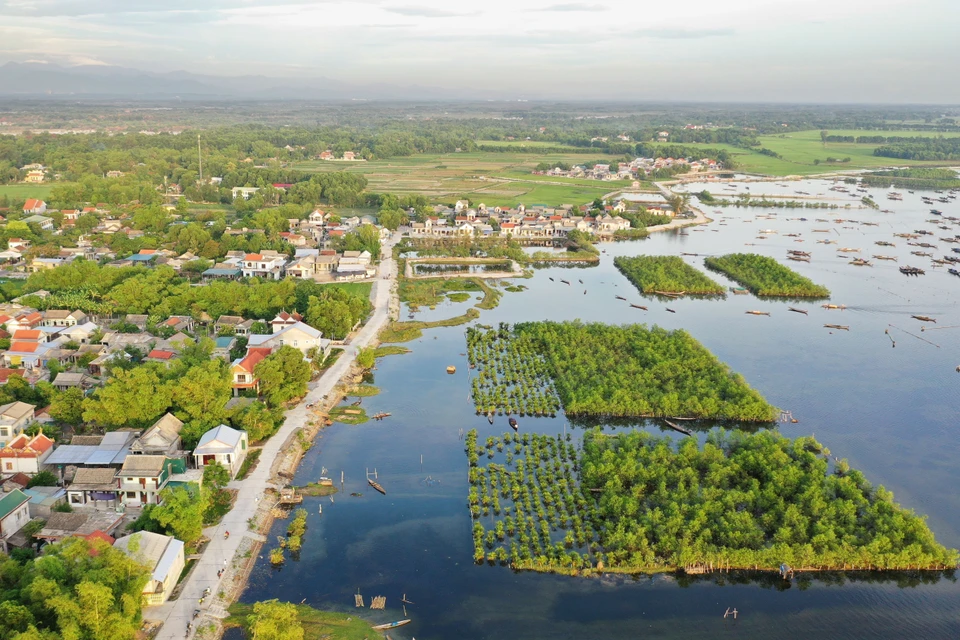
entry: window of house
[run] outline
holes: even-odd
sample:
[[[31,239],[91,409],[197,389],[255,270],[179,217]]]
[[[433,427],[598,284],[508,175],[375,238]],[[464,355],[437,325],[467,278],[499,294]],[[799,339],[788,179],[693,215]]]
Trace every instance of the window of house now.
[[[241,383],[247,382],[246,381],[246,375],[238,375],[237,377],[237,381]]]
[[[13,467],[13,463],[11,462],[6,462],[5,465],[5,469],[9,471],[10,469],[11,471]]]
[[[136,499],[137,495],[137,492],[132,491],[128,491],[127,493],[126,491],[126,498],[129,499]]]
[[[130,482],[134,482],[135,480],[134,478],[130,477],[129,477],[125,479],[127,480],[125,481]]]
[[[0,436],[9,436],[9,432],[8,428],[4,427],[0,429]]]

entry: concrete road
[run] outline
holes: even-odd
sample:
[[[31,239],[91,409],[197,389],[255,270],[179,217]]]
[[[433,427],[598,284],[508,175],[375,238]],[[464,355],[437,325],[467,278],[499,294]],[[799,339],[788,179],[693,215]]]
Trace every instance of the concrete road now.
[[[196,629],[187,635],[187,624],[191,622],[194,610],[199,608],[205,612],[221,587],[217,572],[233,560],[244,536],[262,540],[262,536],[248,530],[248,520],[254,516],[267,488],[274,486],[269,483],[272,465],[282,453],[281,448],[295,430],[306,425],[309,415],[305,405],[320,401],[322,397],[331,393],[338,382],[352,367],[359,349],[370,344],[390,319],[392,287],[397,278],[397,263],[392,257],[392,248],[400,238],[398,233],[384,243],[378,276],[372,287],[371,298],[374,308],[372,316],[364,326],[349,342],[335,364],[321,376],[300,404],[286,412],[286,420],[278,432],[264,446],[256,469],[243,480],[231,482],[230,487],[238,489],[238,495],[233,508],[218,526],[205,529],[204,533],[211,540],[192,572],[183,585],[178,600],[144,610],[144,618],[164,622],[156,640],[179,640],[190,637]],[[205,588],[210,588],[211,596],[201,605],[199,600]],[[213,615],[222,616],[224,611],[208,611]],[[223,537],[226,531],[230,532],[229,538]]]

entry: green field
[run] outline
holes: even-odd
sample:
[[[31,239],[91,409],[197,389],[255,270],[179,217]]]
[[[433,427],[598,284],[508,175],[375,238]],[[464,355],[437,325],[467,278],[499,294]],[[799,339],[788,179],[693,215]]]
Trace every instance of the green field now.
[[[629,181],[604,182],[531,175],[531,171],[541,162],[564,162],[571,164],[593,161],[615,162],[621,157],[602,154],[557,154],[473,152],[469,153],[429,154],[359,163],[342,163],[311,161],[296,164],[293,168],[308,172],[345,171],[364,174],[369,182],[368,191],[401,194],[422,194],[437,202],[452,202],[464,195],[477,203],[482,202],[490,206],[526,204],[582,204],[604,194],[629,186]]]
[[[12,201],[20,201],[32,198],[47,199],[53,186],[46,184],[10,184],[8,185],[0,185],[0,198],[6,196]]]
[[[913,161],[873,156],[877,144],[839,143],[822,143],[819,129],[774,135],[758,136],[762,147],[782,155],[782,159],[764,155],[754,151],[723,144],[684,144],[684,146],[727,150],[734,158],[738,169],[750,173],[759,173],[778,176],[819,174],[845,170],[866,169],[894,166],[942,166],[950,163]],[[829,135],[851,136],[866,135],[929,137],[941,135],[957,138],[959,134],[941,134],[934,132],[900,131],[830,130]],[[849,157],[851,162],[828,163],[827,158],[841,159]],[[815,165],[814,160],[821,160]]]

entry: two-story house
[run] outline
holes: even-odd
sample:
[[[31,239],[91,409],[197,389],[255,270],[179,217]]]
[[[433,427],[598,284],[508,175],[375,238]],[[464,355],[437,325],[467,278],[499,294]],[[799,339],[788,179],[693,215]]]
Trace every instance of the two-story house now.
[[[134,440],[130,447],[130,454],[135,455],[152,455],[173,456],[181,449],[181,438],[180,433],[183,427],[183,422],[170,413],[167,413]]]
[[[73,327],[87,321],[87,314],[79,310],[72,311],[68,310],[47,310],[43,314],[42,326],[53,327]]]
[[[270,347],[248,348],[247,354],[243,358],[239,358],[232,363],[231,368],[234,395],[238,395],[241,391],[249,389],[258,389],[258,382],[254,374],[256,365],[273,351]]]
[[[285,271],[286,257],[275,251],[266,251],[259,253],[251,253],[244,256],[241,269],[243,277],[256,277],[268,279],[279,280],[284,276]]]
[[[0,446],[5,446],[14,438],[21,433],[26,426],[33,422],[35,414],[35,406],[22,402],[17,401],[0,406]]]
[[[185,566],[184,543],[176,538],[146,531],[142,531],[131,535],[117,539],[113,546],[150,570],[151,575],[142,592],[145,606],[161,605],[169,598]]]
[[[118,490],[122,501],[129,506],[137,506],[162,503],[158,494],[165,488],[170,476],[170,471],[167,466],[169,460],[163,455],[130,455],[125,458],[122,466],[116,477]]]
[[[6,553],[8,551],[7,542],[9,538],[19,531],[30,520],[29,511],[29,497],[17,488],[0,498],[0,550]]]
[[[246,432],[233,429],[226,425],[221,424],[203,435],[193,453],[197,468],[201,468],[216,461],[229,470],[231,479],[235,476],[246,456],[248,447],[248,437]]]
[[[306,356],[313,349],[318,349],[318,356],[321,352],[323,358],[330,354],[330,341],[322,339],[322,332],[302,322],[297,322],[291,325],[284,326],[271,335],[251,335],[247,346],[254,347],[269,347],[276,350],[285,345],[293,347],[299,350]]]

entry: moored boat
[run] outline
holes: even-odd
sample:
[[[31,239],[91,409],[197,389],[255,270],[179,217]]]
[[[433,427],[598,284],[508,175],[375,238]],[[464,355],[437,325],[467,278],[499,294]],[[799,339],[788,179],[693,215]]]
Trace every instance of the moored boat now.
[[[401,620],[389,623],[373,626],[372,629],[380,631],[381,630],[386,630],[396,628],[410,623],[412,621],[409,619]]]
[[[516,431],[518,430],[518,423],[516,419],[512,417],[511,416],[508,420],[509,425]]]

